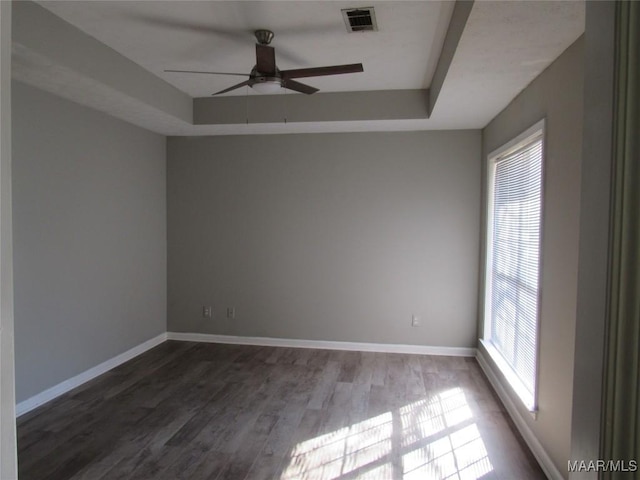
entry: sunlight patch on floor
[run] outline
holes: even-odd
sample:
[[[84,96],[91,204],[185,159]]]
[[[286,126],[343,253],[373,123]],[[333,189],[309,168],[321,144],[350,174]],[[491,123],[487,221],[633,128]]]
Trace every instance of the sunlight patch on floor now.
[[[378,416],[298,444],[291,454],[291,463],[281,477],[282,480],[293,480],[305,478],[324,479],[337,479],[343,474],[360,468],[385,457],[391,452],[392,420],[392,414],[389,412]]]
[[[409,480],[418,479],[477,480],[493,470],[484,443],[462,389],[454,388],[403,407],[300,443],[292,450],[289,462],[281,476],[281,480],[330,480],[346,478]]]

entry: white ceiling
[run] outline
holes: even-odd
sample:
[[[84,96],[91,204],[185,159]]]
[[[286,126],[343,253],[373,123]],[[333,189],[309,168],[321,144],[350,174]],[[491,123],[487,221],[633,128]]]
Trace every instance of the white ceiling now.
[[[276,61],[281,70],[296,68],[363,62],[367,74],[316,78],[307,80],[323,92],[427,88],[431,80],[453,8],[453,2],[373,2],[379,27],[377,32],[347,33],[340,9],[354,6],[354,2],[335,1],[211,2],[118,2],[110,1],[84,2],[43,2],[44,7],[194,97],[203,97],[240,82],[244,78],[162,72],[167,69],[249,73],[255,64],[255,39],[252,32],[260,28],[268,28],[276,34],[271,44],[276,48]],[[240,89],[228,95],[245,95],[247,91]]]
[[[367,6],[374,5],[379,31],[347,33],[340,9],[359,6],[359,1],[320,1],[165,1],[155,2],[91,1],[42,2],[44,7],[194,97],[203,97],[243,81],[242,77],[216,76],[162,72],[166,69],[195,70],[249,73],[255,62],[255,38],[252,32],[260,27],[269,29],[276,33],[271,45],[275,47],[278,67],[282,70],[287,69],[363,62],[366,73],[308,79],[304,80],[324,92],[428,88],[430,83],[453,9],[454,2],[396,1],[368,2]],[[239,89],[227,95],[246,95],[246,89]]]
[[[536,77],[584,32],[584,3],[571,1],[496,1],[476,0],[442,89],[440,98],[435,107],[432,117],[444,122],[456,121],[464,117],[469,124],[484,127],[492,119]]]
[[[38,3],[57,16],[192,97],[203,97],[241,81],[242,77],[165,73],[163,69],[190,69],[248,73],[255,63],[253,30],[264,27],[273,30],[278,68],[283,69],[363,62],[364,73],[304,79],[304,83],[320,88],[322,92],[350,92],[384,90],[426,89],[430,87],[455,4],[451,1],[381,1],[351,2],[325,1],[44,1]],[[431,117],[390,120],[332,121],[261,125],[194,125],[142,107],[148,100],[135,98],[129,101],[108,83],[82,75],[70,68],[14,42],[14,76],[18,79],[164,134],[184,135],[340,131],[482,128],[559,55],[584,32],[584,1],[496,1],[476,0],[454,54]],[[377,32],[347,33],[340,9],[374,5],[379,28]],[[243,88],[225,95],[245,96],[254,92]],[[99,65],[111,76],[110,65]]]

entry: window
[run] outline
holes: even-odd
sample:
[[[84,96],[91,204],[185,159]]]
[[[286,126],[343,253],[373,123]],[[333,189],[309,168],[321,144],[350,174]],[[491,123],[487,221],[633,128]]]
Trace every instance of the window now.
[[[485,320],[484,345],[514,390],[531,411],[535,411],[535,402],[537,367],[537,348],[539,305],[539,280],[542,192],[543,143],[544,125],[540,122],[489,157],[489,188],[488,225],[485,303]]]

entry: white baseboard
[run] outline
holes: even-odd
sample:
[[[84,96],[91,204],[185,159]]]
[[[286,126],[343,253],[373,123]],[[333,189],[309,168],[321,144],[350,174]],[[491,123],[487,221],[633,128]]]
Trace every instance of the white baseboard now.
[[[196,333],[167,332],[167,340],[247,345],[304,348],[338,350],[360,351],[390,353],[419,354],[449,356],[474,357],[476,353],[476,348],[429,346],[397,344],[387,344],[333,341],[311,340],[261,337],[251,337]]]
[[[167,337],[167,333],[163,333],[134,347],[104,362],[60,383],[41,392],[21,402],[16,405],[16,416],[18,417],[59,396],[114,368],[127,361],[166,341]]]
[[[486,358],[481,349],[478,349],[476,357],[479,364],[494,389],[500,398],[511,418],[547,477],[552,480],[563,480],[564,476],[557,468],[544,448],[528,425],[500,380],[493,370],[490,363]]]

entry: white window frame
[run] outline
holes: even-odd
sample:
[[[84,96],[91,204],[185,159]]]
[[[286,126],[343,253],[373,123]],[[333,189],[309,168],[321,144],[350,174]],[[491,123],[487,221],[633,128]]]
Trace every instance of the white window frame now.
[[[535,418],[538,408],[539,360],[540,344],[541,276],[542,272],[544,208],[545,184],[546,140],[545,120],[543,119],[532,126],[507,143],[490,153],[487,158],[487,208],[484,277],[484,289],[483,296],[484,300],[483,333],[481,343],[516,395]],[[532,141],[535,137],[540,137],[542,141],[540,227],[537,312],[536,325],[536,369],[534,381],[534,391],[530,392],[503,356],[493,345],[491,341],[491,313],[493,248],[494,197],[495,171],[499,159],[514,152]]]

